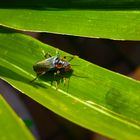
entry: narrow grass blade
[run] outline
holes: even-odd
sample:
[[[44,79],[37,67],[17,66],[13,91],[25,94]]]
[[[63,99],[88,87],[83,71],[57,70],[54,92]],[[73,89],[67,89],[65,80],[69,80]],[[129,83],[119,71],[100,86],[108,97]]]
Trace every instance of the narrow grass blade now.
[[[132,139],[139,140],[140,138],[140,82],[136,81],[132,79],[116,73],[110,71],[88,62],[77,57],[72,60],[71,63],[73,65],[79,65],[79,67],[73,67],[74,72],[69,81],[69,86],[67,89],[67,83],[65,87],[62,81],[59,85],[56,91],[55,81],[47,75],[41,77],[33,83],[29,82],[34,79],[36,75],[32,68],[33,64],[39,61],[44,59],[42,52],[48,52],[52,55],[55,55],[56,49],[52,47],[42,43],[28,36],[23,34],[10,31],[11,30],[1,29],[0,38],[0,77],[4,80],[20,91],[49,109],[71,121],[93,131],[97,132],[112,138],[117,139]],[[60,51],[59,51],[61,56],[68,54]],[[75,75],[79,75],[79,77],[73,76]]]

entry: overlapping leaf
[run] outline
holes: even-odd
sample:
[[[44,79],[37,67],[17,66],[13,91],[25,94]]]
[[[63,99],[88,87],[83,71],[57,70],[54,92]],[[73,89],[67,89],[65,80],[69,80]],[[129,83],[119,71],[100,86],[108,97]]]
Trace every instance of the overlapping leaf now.
[[[134,1],[124,0],[115,1],[109,0],[99,0],[101,1],[93,0],[88,1],[86,0],[81,0],[77,1],[73,0],[68,1],[64,0],[56,1],[57,0],[49,1],[51,0],[45,1],[46,0],[36,1],[31,0],[29,1],[21,1],[15,0],[15,2],[8,1],[1,3],[0,16],[0,25],[6,26],[17,29],[22,30],[32,31],[39,32],[48,32],[60,34],[66,34],[70,35],[97,38],[108,38],[112,39],[131,40],[140,40],[140,19],[139,21],[140,11],[139,0],[132,0]]]

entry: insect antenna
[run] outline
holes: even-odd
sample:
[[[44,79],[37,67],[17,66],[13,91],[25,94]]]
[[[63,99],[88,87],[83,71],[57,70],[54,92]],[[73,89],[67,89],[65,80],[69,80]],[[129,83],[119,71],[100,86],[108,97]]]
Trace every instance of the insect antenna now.
[[[37,76],[32,80],[29,82],[32,83],[38,78]]]
[[[83,78],[89,78],[86,76],[81,76],[74,74],[71,75],[76,77]]]
[[[71,64],[71,66],[81,66],[76,64],[75,64]]]

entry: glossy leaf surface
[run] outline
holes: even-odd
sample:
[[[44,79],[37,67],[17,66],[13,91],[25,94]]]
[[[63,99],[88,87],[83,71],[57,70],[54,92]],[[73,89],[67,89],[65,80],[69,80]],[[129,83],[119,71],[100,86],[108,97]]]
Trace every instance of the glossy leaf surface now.
[[[80,65],[78,66],[73,66],[74,73],[70,77],[69,75],[70,80],[67,79],[66,85],[64,87],[64,81],[60,82],[57,91],[56,88],[55,81],[51,75],[45,75],[40,77],[39,79],[32,83],[30,81],[35,78],[35,73],[32,67],[36,62],[44,59],[43,52],[48,52],[52,55],[55,55],[56,49],[52,47],[42,43],[28,36],[5,29],[0,29],[0,77],[25,94],[49,109],[73,122],[91,130],[102,134],[112,138],[118,139],[140,139],[140,109],[140,83],[134,80],[119,74],[110,71],[83,60],[77,57],[74,58],[71,62],[72,65]],[[65,55],[66,53],[59,51],[61,56]],[[67,83],[69,80],[69,84]]]

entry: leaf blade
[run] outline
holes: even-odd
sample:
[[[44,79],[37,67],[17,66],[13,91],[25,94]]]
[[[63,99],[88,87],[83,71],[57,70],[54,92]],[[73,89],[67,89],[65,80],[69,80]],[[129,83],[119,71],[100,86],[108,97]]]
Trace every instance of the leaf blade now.
[[[59,9],[59,8],[54,10],[52,9],[41,10],[27,9],[0,9],[0,25],[20,30],[23,30],[35,32],[48,32],[53,33],[70,35],[86,37],[97,38],[108,38],[118,40],[140,40],[140,23],[139,18],[140,12],[137,10],[104,10],[100,9],[100,10],[91,9],[85,10],[81,10],[77,9],[75,10]],[[13,17],[15,18],[10,18]]]
[[[6,102],[2,96],[0,94],[0,121],[1,119],[0,123],[1,129],[0,135],[1,139],[9,139],[13,140],[18,138],[19,137],[23,140],[27,139],[28,140],[34,140],[34,138],[26,127],[24,123],[21,120],[10,107]],[[10,133],[7,133],[8,132]]]
[[[0,47],[0,77],[25,94],[49,109],[73,122],[91,130],[105,135],[113,138],[126,139],[131,138],[140,139],[140,128],[139,124],[140,120],[139,115],[140,114],[139,109],[140,105],[139,101],[140,97],[139,92],[140,87],[140,83],[134,80],[99,67],[95,65],[81,59],[76,58],[70,63],[75,64],[80,64],[80,67],[73,67],[74,73],[80,75],[84,75],[89,78],[80,78],[72,76],[70,79],[70,85],[67,93],[66,87],[61,83],[58,90],[55,90],[55,85],[51,86],[50,81],[47,81],[47,79],[40,79],[31,85],[30,81],[35,77],[35,73],[33,71],[32,66],[37,60],[42,60],[43,56],[42,50],[50,53],[55,56],[55,49],[36,40],[23,34],[11,32],[7,33],[6,30],[4,34],[4,32],[0,34]],[[60,54],[62,55],[65,53],[60,51]]]

